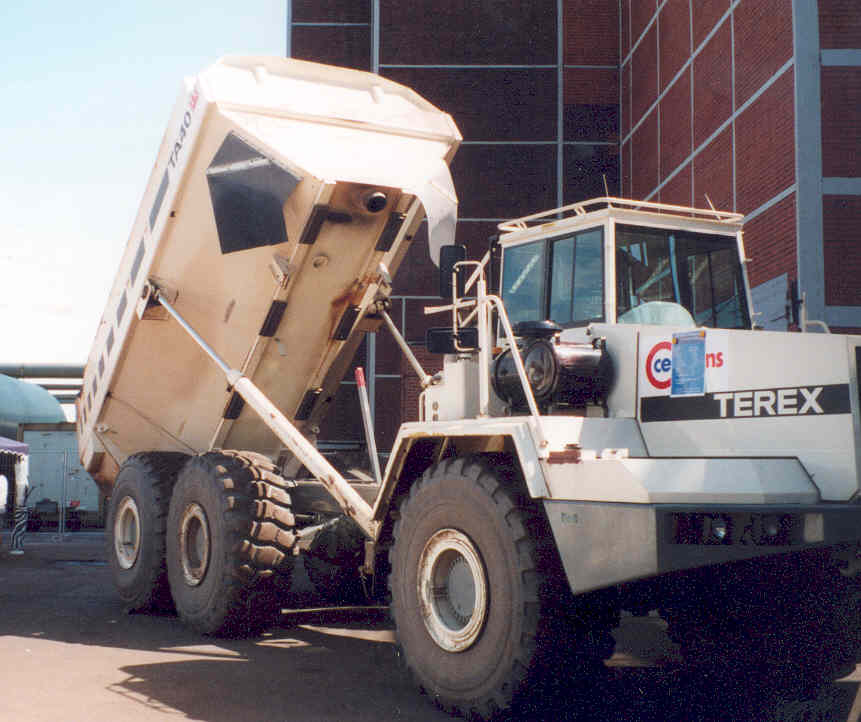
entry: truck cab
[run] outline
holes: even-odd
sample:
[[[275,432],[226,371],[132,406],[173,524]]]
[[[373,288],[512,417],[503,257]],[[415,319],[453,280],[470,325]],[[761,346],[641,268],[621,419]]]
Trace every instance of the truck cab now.
[[[581,592],[676,570],[851,540],[859,486],[859,338],[827,334],[789,334],[755,330],[739,214],[602,198],[500,224],[500,297],[486,296],[494,310],[484,360],[481,329],[470,337],[465,328],[482,323],[481,300],[458,296],[456,282],[451,305],[429,310],[452,313],[454,339],[475,338],[475,348],[448,348],[439,382],[425,389],[420,423],[405,425],[393,455],[396,461],[420,429],[424,439],[430,431],[449,454],[504,452],[521,472],[530,496],[545,508],[572,590]],[[455,262],[453,275],[479,277],[474,263]],[[584,541],[593,553],[582,554]]]
[[[751,329],[750,294],[743,263],[744,255],[740,215],[678,208],[659,204],[633,203],[616,199],[577,204],[583,212],[557,222],[550,213],[504,223],[501,244],[503,256],[501,294],[511,322],[551,319],[564,328],[582,327],[592,323],[644,324],[737,329]]]

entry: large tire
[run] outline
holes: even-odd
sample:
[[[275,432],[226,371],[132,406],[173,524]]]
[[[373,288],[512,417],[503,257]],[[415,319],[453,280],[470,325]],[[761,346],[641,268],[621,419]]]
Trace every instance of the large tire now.
[[[106,527],[107,554],[115,586],[126,608],[132,611],[172,611],[173,605],[167,580],[165,560],[165,532],[170,496],[179,470],[189,457],[183,453],[163,452],[146,452],[129,456],[120,469],[111,495]]]
[[[390,554],[391,570],[389,581],[398,640],[405,663],[421,689],[446,711],[486,719],[509,706],[539,670],[542,661],[541,646],[549,646],[554,617],[553,605],[565,605],[564,598],[553,599],[559,560],[538,533],[543,520],[539,513],[522,502],[518,494],[477,458],[449,460],[431,468],[411,489],[400,510]]]
[[[203,633],[231,637],[254,636],[274,623],[280,610],[280,596],[288,582],[293,563],[292,548],[296,541],[287,483],[276,476],[270,462],[254,455],[237,452],[209,452],[193,458],[181,472],[172,496],[168,518],[167,568],[170,586],[178,613],[184,621]]]

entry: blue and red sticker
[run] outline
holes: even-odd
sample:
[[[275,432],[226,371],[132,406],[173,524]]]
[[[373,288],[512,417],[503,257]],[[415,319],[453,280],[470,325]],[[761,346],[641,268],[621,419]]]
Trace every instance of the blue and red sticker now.
[[[646,355],[644,365],[645,375],[650,385],[656,390],[665,391],[671,388],[673,372],[673,344],[667,340],[662,340],[653,344]],[[725,351],[721,350],[706,348],[704,360],[705,369],[709,371],[725,368]]]

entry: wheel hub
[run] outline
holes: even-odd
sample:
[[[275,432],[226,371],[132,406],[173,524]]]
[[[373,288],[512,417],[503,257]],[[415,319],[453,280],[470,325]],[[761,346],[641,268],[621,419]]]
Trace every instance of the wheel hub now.
[[[203,509],[199,504],[192,502],[186,506],[182,516],[180,528],[180,555],[184,581],[188,586],[197,586],[202,582],[206,574],[210,553],[210,537],[207,517]]]
[[[138,508],[134,499],[127,495],[121,501],[115,517],[113,533],[115,557],[121,569],[129,569],[134,566],[139,554],[141,538],[140,519]]]
[[[443,529],[434,533],[428,541],[419,560],[418,577],[418,595],[426,629],[437,645],[448,652],[459,652],[468,649],[478,639],[487,616],[488,606],[488,587],[485,571],[479,552],[466,534],[454,529]]]

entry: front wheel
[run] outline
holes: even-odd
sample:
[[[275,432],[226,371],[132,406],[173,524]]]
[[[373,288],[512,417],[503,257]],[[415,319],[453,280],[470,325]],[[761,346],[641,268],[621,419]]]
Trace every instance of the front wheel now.
[[[389,580],[398,639],[406,663],[421,688],[443,708],[466,716],[487,718],[508,707],[538,667],[540,647],[549,629],[551,602],[550,558],[555,555],[535,533],[542,521],[537,512],[518,503],[518,495],[478,459],[454,459],[432,468],[414,485],[400,509],[400,517],[394,527],[394,543],[390,552],[391,572]]]

